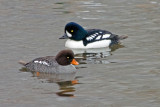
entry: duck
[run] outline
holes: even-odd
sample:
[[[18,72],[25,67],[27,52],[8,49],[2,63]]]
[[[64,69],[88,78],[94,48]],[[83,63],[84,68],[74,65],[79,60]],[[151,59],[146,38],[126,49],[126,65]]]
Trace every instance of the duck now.
[[[111,46],[114,44],[118,44],[121,42],[119,41],[125,39],[129,36],[122,35],[124,36],[118,36],[120,35],[113,34],[110,32],[106,30],[96,29],[85,29],[80,25],[74,22],[70,22],[66,24],[64,31],[64,35],[58,39],[68,39],[65,44],[65,47],[69,48],[80,49],[98,48],[110,47]]]
[[[64,50],[63,50],[59,52],[56,56],[48,56],[36,58],[31,61],[27,63],[23,61],[19,61],[20,65],[21,64],[27,68],[27,70],[32,71],[39,73],[54,73],[58,74],[67,73],[72,73],[76,72],[76,70],[75,66],[72,65],[78,65],[79,63],[75,60],[73,51],[68,49]]]

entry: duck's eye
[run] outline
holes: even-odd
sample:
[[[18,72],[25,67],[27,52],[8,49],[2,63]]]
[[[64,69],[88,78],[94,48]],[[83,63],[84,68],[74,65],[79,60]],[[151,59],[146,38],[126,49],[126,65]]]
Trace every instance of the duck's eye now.
[[[67,57],[68,60],[70,57]]]
[[[74,30],[71,30],[71,32],[74,32]]]

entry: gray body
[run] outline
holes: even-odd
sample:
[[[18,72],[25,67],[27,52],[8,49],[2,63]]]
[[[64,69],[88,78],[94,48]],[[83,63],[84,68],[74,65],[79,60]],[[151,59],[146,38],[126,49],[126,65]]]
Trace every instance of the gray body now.
[[[46,56],[48,57],[43,57],[37,58],[30,62],[25,64],[24,66],[28,69],[32,71],[40,72],[49,73],[72,73],[76,72],[76,69],[72,64],[68,65],[61,65],[56,62],[58,61],[56,61],[54,56]]]

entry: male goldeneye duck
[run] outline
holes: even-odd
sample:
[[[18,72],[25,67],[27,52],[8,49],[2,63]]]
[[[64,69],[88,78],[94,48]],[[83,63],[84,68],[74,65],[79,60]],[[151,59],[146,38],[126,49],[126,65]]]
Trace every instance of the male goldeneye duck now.
[[[76,65],[80,64],[74,59],[74,54],[72,50],[63,50],[59,52],[56,56],[52,56],[40,57],[33,60],[27,63],[26,63],[22,61],[18,62],[21,64],[25,66],[28,70],[37,72],[52,73],[71,73],[75,72],[76,68],[72,65]]]
[[[112,45],[113,44],[118,44],[120,40],[127,38],[129,36],[120,36],[113,34],[110,32],[105,30],[97,29],[89,29],[85,30],[83,27],[78,24],[74,22],[69,22],[71,23],[66,24],[65,29],[65,34],[61,37],[58,39],[65,39],[69,38],[68,39],[65,44],[65,47],[72,48],[79,48],[83,49],[92,48],[99,48],[108,47]]]

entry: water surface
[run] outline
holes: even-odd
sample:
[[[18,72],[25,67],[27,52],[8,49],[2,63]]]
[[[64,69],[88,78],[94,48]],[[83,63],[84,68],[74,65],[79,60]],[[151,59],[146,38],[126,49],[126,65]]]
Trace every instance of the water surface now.
[[[0,0],[0,60],[1,75],[0,76],[0,106],[5,107],[52,107],[101,107],[159,107],[160,103],[160,66],[159,68],[160,60],[160,35],[160,1],[158,0],[90,0],[62,0],[64,1],[50,0]],[[39,56],[56,55],[60,50],[65,49],[64,44],[65,40],[61,40],[57,39],[64,33],[64,25],[71,21],[77,22],[86,28],[96,28],[108,30],[116,34],[122,35],[126,34],[130,37],[123,41],[122,40],[121,48],[106,49],[105,51],[98,53],[92,53],[92,52],[77,54],[76,55],[80,63],[75,77],[78,80],[79,84],[70,84],[70,81],[66,83],[54,83],[53,81],[49,81],[45,78],[39,78],[31,73],[29,72],[22,72],[18,70],[22,67],[17,62],[21,60],[29,61]]]

